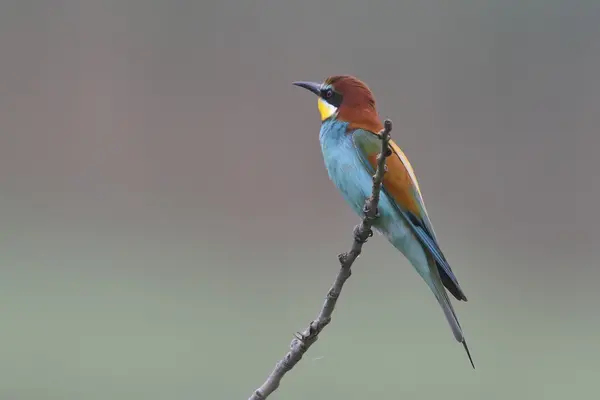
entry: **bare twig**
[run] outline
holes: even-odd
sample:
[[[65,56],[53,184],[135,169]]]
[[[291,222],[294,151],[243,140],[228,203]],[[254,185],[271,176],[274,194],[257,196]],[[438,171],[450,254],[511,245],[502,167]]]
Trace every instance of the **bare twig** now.
[[[327,295],[322,308],[317,318],[302,332],[297,333],[291,343],[290,350],[283,359],[279,361],[265,382],[250,396],[249,400],[264,400],[279,387],[282,378],[299,362],[303,355],[318,338],[319,334],[329,323],[337,301],[345,282],[351,275],[351,267],[353,263],[361,253],[363,244],[373,235],[372,224],[378,216],[378,206],[381,186],[386,169],[385,160],[391,154],[388,145],[392,128],[392,123],[388,118],[380,135],[382,142],[382,150],[377,159],[377,169],[373,179],[372,195],[366,201],[363,209],[364,215],[361,223],[354,228],[354,241],[349,252],[338,255],[341,267],[335,280]]]

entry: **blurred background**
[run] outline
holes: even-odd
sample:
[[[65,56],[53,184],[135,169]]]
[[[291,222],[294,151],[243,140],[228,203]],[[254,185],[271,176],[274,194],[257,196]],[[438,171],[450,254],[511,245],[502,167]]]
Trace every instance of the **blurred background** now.
[[[409,399],[563,399],[566,395],[595,397],[600,366],[600,338],[598,244],[600,84],[600,2],[539,0],[303,1],[250,1],[35,0],[2,2],[0,11],[0,398],[10,400],[247,399],[286,351],[295,331],[303,329],[315,316],[338,269],[336,254],[348,250],[357,219],[327,178],[318,143],[319,119],[314,96],[290,84],[295,80],[321,80],[332,74],[353,74],[366,81],[377,96],[381,116],[394,119],[393,137],[412,160],[441,245],[470,301],[455,305],[478,368],[473,371],[428,289],[401,254],[379,236],[370,241],[355,266],[330,325],[299,365],[287,376],[273,399],[362,399],[375,396]]]

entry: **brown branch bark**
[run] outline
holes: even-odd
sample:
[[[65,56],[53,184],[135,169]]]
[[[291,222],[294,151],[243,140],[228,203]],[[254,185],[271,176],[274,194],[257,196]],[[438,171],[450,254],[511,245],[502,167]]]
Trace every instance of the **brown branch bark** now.
[[[378,208],[381,186],[386,169],[386,157],[390,155],[388,145],[392,128],[392,120],[386,119],[384,125],[384,129],[380,134],[382,142],[382,149],[377,160],[377,169],[373,178],[372,195],[365,201],[363,217],[361,223],[354,228],[354,241],[349,252],[343,253],[338,256],[341,267],[332,286],[327,294],[325,301],[316,319],[312,321],[304,331],[296,334],[290,345],[290,349],[283,359],[279,361],[264,383],[250,396],[249,400],[264,400],[278,388],[282,379],[301,359],[303,355],[317,339],[321,331],[330,323],[332,314],[345,282],[351,275],[351,267],[361,252],[364,243],[373,235],[372,228],[373,221],[378,217]]]

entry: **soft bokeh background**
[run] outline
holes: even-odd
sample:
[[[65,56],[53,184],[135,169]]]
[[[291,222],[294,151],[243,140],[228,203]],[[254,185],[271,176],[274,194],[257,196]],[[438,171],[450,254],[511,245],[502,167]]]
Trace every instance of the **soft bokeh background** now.
[[[262,1],[22,0],[0,4],[0,398],[8,400],[247,399],[286,350],[294,331],[304,328],[318,310],[338,267],[335,255],[349,248],[352,228],[357,221],[327,178],[320,155],[316,98],[289,83],[299,79],[320,80],[331,74],[352,73],[367,81],[377,96],[381,113],[395,121],[393,136],[413,161],[440,241],[470,301],[456,305],[478,368],[473,372],[428,289],[403,257],[379,236],[369,242],[355,267],[330,326],[272,398],[289,400],[389,398],[410,399],[559,399],[597,396],[600,367],[600,271],[598,267],[600,78],[600,1],[421,0],[417,1]]]

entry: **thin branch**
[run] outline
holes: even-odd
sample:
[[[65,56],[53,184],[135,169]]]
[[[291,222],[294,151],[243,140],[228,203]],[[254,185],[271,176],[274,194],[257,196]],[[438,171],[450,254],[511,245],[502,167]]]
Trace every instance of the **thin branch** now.
[[[392,123],[388,118],[384,124],[384,129],[379,133],[382,141],[382,150],[377,159],[377,169],[373,179],[372,195],[366,201],[363,209],[364,215],[360,224],[354,227],[354,241],[349,252],[340,254],[338,257],[341,267],[335,280],[327,295],[322,308],[317,318],[302,332],[297,333],[291,343],[289,352],[277,364],[265,382],[250,396],[249,400],[264,400],[278,388],[283,377],[288,372],[299,362],[303,355],[318,338],[319,333],[330,323],[332,314],[345,282],[351,275],[351,266],[360,254],[364,243],[373,235],[372,228],[374,220],[378,218],[378,206],[381,186],[386,169],[386,157],[391,154],[388,145],[392,128]]]

